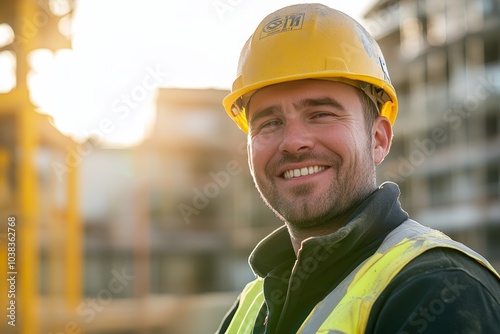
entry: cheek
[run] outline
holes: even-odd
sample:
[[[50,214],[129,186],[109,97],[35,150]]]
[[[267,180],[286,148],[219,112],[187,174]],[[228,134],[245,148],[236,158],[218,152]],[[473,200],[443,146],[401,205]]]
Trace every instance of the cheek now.
[[[318,138],[325,147],[340,157],[344,161],[349,161],[357,159],[359,155],[365,155],[367,150],[369,147],[368,137],[364,128],[341,126],[334,127],[327,132],[322,133]]]
[[[332,151],[340,155],[344,155],[349,153],[352,149],[354,145],[354,140],[357,140],[356,135],[351,132],[347,127],[341,126],[337,126],[326,131],[324,131],[317,136],[317,140]]]
[[[248,154],[250,166],[252,170],[258,169],[263,170],[274,154],[274,148],[271,141],[260,138],[251,139],[248,150]]]
[[[264,152],[272,150],[275,148],[276,144],[280,139],[275,133],[270,133],[272,134],[264,134],[256,135],[255,137],[251,138],[250,139],[250,143],[251,147],[254,152]]]

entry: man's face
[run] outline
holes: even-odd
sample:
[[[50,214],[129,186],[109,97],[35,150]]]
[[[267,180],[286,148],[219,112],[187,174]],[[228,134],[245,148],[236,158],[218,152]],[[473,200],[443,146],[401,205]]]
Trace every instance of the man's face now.
[[[362,105],[355,88],[346,84],[323,80],[301,80],[269,86],[260,90],[253,95],[248,107],[249,131],[249,164],[255,184],[266,204],[283,219],[297,228],[305,228],[319,226],[341,217],[354,205],[358,204],[375,189],[375,166],[373,148],[372,132],[368,133],[365,124]]]

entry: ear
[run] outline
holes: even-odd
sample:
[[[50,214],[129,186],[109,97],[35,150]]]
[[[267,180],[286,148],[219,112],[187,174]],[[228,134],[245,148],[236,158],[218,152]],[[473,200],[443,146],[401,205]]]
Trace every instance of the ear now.
[[[393,134],[392,129],[390,122],[387,118],[383,116],[379,116],[374,122],[372,130],[373,156],[374,162],[377,166],[381,163],[389,152],[392,141]]]

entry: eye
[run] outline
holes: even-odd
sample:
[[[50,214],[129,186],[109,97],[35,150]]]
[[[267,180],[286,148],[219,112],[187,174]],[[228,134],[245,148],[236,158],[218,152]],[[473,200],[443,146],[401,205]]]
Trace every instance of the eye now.
[[[318,118],[322,117],[326,117],[330,115],[331,114],[329,114],[325,112],[321,112],[316,114],[312,117]]]
[[[277,119],[273,119],[268,121],[267,121],[262,124],[261,127],[262,128],[271,128],[276,127],[284,123],[281,120]]]
[[[254,124],[251,124],[250,129],[249,129],[252,134],[252,136],[254,135],[269,134],[274,132],[278,130],[284,123],[282,119],[278,118],[268,118]]]
[[[334,113],[330,112],[321,111],[323,112],[319,112],[312,114],[311,118],[313,119],[317,119],[331,117],[336,117],[336,116]]]
[[[264,134],[271,133],[275,131],[280,128],[283,124],[283,121],[279,118],[272,118],[262,122],[261,124],[257,126],[257,129],[256,134]]]

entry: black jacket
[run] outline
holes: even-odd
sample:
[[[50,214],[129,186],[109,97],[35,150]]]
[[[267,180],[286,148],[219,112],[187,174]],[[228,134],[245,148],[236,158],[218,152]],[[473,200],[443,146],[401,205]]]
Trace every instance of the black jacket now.
[[[389,232],[409,218],[407,213],[402,210],[398,200],[399,190],[394,183],[385,183],[360,205],[342,229],[330,235],[308,239],[303,245],[296,259],[287,229],[283,227],[277,230],[260,242],[250,256],[250,264],[256,275],[265,278],[264,285],[265,303],[255,324],[253,334],[295,334],[315,305],[327,295],[357,266],[375,252]],[[474,260],[455,250],[439,248],[427,251],[412,261],[394,278],[375,303],[369,317],[366,333],[500,333],[500,282],[496,276]],[[237,301],[222,323],[218,333],[224,333],[238,305]]]

